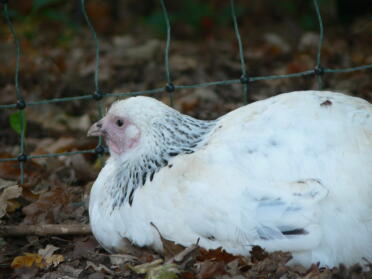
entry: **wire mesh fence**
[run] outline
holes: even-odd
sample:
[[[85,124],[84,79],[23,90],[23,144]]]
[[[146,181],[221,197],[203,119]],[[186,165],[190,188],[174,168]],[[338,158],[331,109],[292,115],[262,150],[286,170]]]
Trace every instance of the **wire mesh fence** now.
[[[324,39],[324,29],[322,17],[319,6],[318,0],[310,0],[313,4],[319,27],[319,39],[314,68],[300,72],[282,75],[254,76],[249,75],[244,57],[244,50],[242,40],[240,35],[234,0],[230,0],[230,9],[233,27],[238,45],[239,56],[241,69],[241,77],[234,79],[209,82],[186,85],[174,84],[172,80],[172,73],[169,61],[169,54],[171,43],[171,24],[166,5],[164,0],[160,0],[166,28],[166,37],[164,55],[165,76],[164,87],[147,90],[118,93],[105,92],[100,87],[99,81],[100,71],[100,42],[97,34],[90,20],[85,8],[85,0],[81,0],[81,7],[85,21],[91,33],[95,46],[95,60],[94,83],[95,90],[92,94],[70,97],[56,98],[34,101],[26,101],[20,88],[20,60],[21,52],[20,43],[10,17],[7,0],[1,0],[3,7],[3,15],[9,30],[13,38],[15,46],[15,54],[16,58],[14,79],[15,87],[15,94],[17,102],[12,104],[4,104],[0,105],[0,109],[9,109],[11,108],[19,110],[20,115],[20,136],[19,141],[20,153],[17,157],[5,158],[0,158],[0,162],[18,161],[20,168],[20,182],[24,184],[24,165],[27,160],[33,159],[91,153],[92,154],[102,155],[105,151],[101,136],[98,140],[96,148],[69,152],[41,154],[39,155],[28,155],[25,150],[25,144],[26,140],[25,133],[26,122],[25,109],[28,106],[36,106],[46,104],[69,102],[79,100],[95,100],[97,103],[97,108],[99,117],[103,117],[103,108],[102,99],[109,97],[121,97],[141,95],[153,95],[158,93],[167,92],[172,106],[174,93],[178,89],[188,89],[220,85],[241,84],[243,103],[247,103],[250,87],[250,83],[257,81],[300,77],[305,76],[313,76],[316,78],[318,89],[322,89],[324,75],[330,73],[342,73],[368,69],[372,69],[372,65],[364,65],[356,67],[332,69],[324,66],[321,62],[321,51]]]

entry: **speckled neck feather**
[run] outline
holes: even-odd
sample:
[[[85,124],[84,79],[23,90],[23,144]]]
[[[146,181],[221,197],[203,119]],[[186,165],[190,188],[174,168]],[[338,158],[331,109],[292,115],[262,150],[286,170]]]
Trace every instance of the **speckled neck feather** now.
[[[144,152],[140,153],[134,158],[123,161],[121,165],[118,166],[116,175],[112,179],[118,183],[112,185],[110,193],[113,198],[112,209],[113,210],[127,202],[132,205],[136,189],[145,184],[147,180],[152,181],[157,172],[162,168],[168,165],[168,160],[172,157],[182,154],[191,154],[203,145],[203,140],[215,125],[215,121],[208,121],[198,120],[175,111],[171,111],[165,115],[162,121],[154,121],[150,135],[147,135],[148,139],[146,142],[152,147],[148,148],[144,148]]]

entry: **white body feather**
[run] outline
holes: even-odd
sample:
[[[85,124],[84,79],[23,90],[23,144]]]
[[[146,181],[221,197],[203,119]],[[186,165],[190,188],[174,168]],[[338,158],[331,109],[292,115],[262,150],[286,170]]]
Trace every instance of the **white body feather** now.
[[[363,100],[332,92],[306,91],[280,95],[239,108],[218,119],[213,129],[205,138],[203,146],[194,153],[175,156],[169,161],[169,165],[160,169],[151,182],[149,180],[135,191],[132,205],[126,203],[112,210],[112,198],[109,193],[116,173],[127,171],[118,165],[115,158],[110,158],[92,188],[89,211],[92,230],[99,242],[108,250],[121,251],[124,236],[138,246],[151,246],[161,251],[162,245],[158,232],[150,223],[154,223],[163,237],[186,246],[198,242],[202,247],[211,248],[223,247],[226,251],[237,254],[248,254],[252,245],[259,245],[269,251],[281,250],[291,251],[294,257],[293,262],[308,265],[319,262],[323,265],[333,266],[342,263],[349,265],[362,261],[362,256],[372,261],[372,105]],[[301,229],[298,233],[282,233]]]

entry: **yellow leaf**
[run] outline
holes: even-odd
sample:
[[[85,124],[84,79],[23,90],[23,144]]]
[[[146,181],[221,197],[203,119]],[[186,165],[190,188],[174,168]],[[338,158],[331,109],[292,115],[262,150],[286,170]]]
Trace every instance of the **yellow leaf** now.
[[[173,264],[165,264],[160,266],[159,266],[152,269],[147,272],[145,279],[177,279],[180,272],[177,265]]]
[[[162,265],[163,261],[162,259],[157,259],[152,262],[139,265],[135,266],[128,265],[129,268],[138,274],[146,274],[145,279],[174,279],[178,278],[178,273],[180,273],[178,266],[175,264],[163,264]]]
[[[43,268],[46,266],[45,265],[41,256],[42,255],[31,253],[24,253],[24,255],[22,256],[18,256],[14,258],[11,264],[11,268],[16,269],[16,268],[25,267],[30,267],[34,266],[39,268]]]
[[[49,266],[53,265],[55,267],[59,265],[60,263],[64,261],[64,259],[63,255],[59,254],[54,254],[56,255],[52,255],[45,258],[46,265]]]
[[[155,267],[157,267],[163,263],[163,260],[161,259],[157,259],[149,263],[145,263],[140,265],[134,266],[128,265],[129,268],[138,274],[145,274],[149,271]]]

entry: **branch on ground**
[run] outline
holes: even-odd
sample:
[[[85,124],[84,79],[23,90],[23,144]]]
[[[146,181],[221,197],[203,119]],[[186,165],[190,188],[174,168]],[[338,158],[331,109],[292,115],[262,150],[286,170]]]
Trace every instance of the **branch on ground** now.
[[[89,225],[85,224],[81,225],[77,224],[42,224],[38,225],[0,225],[0,236],[15,236],[36,235],[40,236],[61,235],[82,235],[91,234],[91,229]]]

